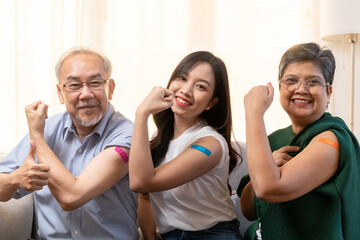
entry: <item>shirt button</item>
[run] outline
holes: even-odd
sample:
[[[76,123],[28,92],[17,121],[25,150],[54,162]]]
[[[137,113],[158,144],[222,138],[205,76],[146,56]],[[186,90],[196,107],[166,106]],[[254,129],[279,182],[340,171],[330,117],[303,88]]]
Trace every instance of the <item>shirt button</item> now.
[[[78,235],[78,231],[76,229],[74,232],[75,235]]]
[[[81,149],[80,147],[78,150],[79,153],[82,153],[83,151],[82,147]]]

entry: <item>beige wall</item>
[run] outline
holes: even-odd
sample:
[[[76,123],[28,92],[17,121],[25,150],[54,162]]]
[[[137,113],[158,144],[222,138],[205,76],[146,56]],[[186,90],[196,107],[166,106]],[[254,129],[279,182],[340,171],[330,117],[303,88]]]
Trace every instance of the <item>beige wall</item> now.
[[[333,92],[330,105],[329,106],[329,111],[333,114],[342,118],[347,124],[350,128],[350,59],[350,52],[351,48],[349,43],[345,41],[346,42],[323,42],[323,44],[328,46],[332,50],[336,60],[336,68],[333,86]],[[355,45],[355,85],[354,92],[355,90],[354,107],[354,133],[358,140],[360,139],[360,44],[358,41]]]

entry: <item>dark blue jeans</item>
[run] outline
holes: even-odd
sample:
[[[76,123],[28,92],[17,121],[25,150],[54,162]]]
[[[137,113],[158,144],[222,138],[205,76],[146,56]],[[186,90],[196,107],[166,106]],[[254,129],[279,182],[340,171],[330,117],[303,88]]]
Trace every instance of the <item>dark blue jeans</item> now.
[[[214,226],[208,229],[197,231],[184,231],[177,229],[174,230],[161,235],[163,240],[241,240],[243,239],[239,232],[239,223],[237,219],[226,222],[220,222]]]

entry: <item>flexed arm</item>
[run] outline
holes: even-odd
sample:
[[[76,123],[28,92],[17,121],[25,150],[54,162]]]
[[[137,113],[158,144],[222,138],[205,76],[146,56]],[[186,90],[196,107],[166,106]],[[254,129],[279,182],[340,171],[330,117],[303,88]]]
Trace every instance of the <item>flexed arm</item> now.
[[[121,156],[115,151],[115,147],[110,147],[104,150],[96,156],[90,162],[79,176],[73,176],[57,157],[47,144],[44,135],[45,120],[47,116],[47,105],[39,101],[29,105],[25,108],[29,129],[30,139],[36,143],[37,149],[37,157],[39,162],[50,165],[50,169],[49,188],[54,196],[61,205],[64,210],[72,210],[81,206],[92,199],[100,195],[116,183],[128,173],[128,164],[124,162]],[[129,149],[122,148],[128,155]]]
[[[130,186],[133,191],[141,187],[142,183],[153,177],[154,173],[154,169],[151,154],[149,143],[148,124],[148,119],[151,114],[162,111],[172,106],[173,104],[174,93],[171,90],[159,87],[154,87],[147,97],[143,101],[139,106],[136,111],[131,149],[130,152],[129,170]]]
[[[150,148],[148,140],[148,129],[147,125],[148,117],[151,113],[157,112],[169,108],[172,104],[173,94],[170,90],[162,88],[154,88],[149,95],[137,109],[130,155],[129,176],[130,174],[130,186],[133,191],[144,193],[162,191],[174,188],[186,183],[204,174],[214,168],[220,162],[222,154],[222,148],[220,142],[213,137],[204,137],[193,143],[193,149],[191,146],[186,149],[174,159],[156,168],[153,165]]]
[[[301,196],[309,192],[328,180],[335,172],[338,166],[339,156],[339,152],[334,148],[329,145],[319,142],[319,138],[325,138],[336,143],[339,143],[334,133],[327,131],[321,133],[313,138],[307,146],[307,147],[289,161],[287,162],[286,155],[279,156],[297,148],[293,146],[281,149],[273,155],[271,151],[263,119],[265,112],[272,102],[274,91],[272,86],[269,82],[267,86],[258,86],[249,91],[244,100],[246,120],[247,160],[250,178],[252,186],[257,197],[263,201],[272,202],[282,202],[292,200]]]

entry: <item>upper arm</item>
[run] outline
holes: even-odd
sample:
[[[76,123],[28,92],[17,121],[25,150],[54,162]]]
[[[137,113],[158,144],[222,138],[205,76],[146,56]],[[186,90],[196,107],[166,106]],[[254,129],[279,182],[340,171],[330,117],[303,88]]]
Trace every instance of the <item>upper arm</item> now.
[[[94,198],[98,196],[110,188],[123,178],[128,172],[128,163],[124,161],[120,155],[115,151],[115,147],[108,147],[94,157],[89,163],[84,170],[76,179],[76,183],[74,187],[74,192],[77,196],[77,201],[79,202],[80,206]],[[129,155],[129,149],[122,147],[122,148]]]
[[[311,191],[331,178],[335,173],[339,164],[339,150],[328,144],[319,141],[319,139],[324,138],[329,140],[338,144],[338,140],[334,133],[330,131],[326,131],[313,138],[306,148],[291,160],[285,164],[280,169],[280,180],[275,184],[269,184],[262,200],[272,202],[282,202],[295,199]]]
[[[193,143],[174,159],[156,168],[155,168],[153,177],[146,183],[144,183],[144,188],[149,192],[162,191],[174,188],[186,183],[204,174],[212,169],[220,162],[223,152],[220,142],[213,137],[204,137]],[[203,152],[190,147],[194,145],[198,145],[205,148],[210,151],[210,155],[208,155]]]
[[[241,194],[240,201],[241,210],[245,218],[246,218],[250,221],[256,220],[257,217],[255,208],[254,197],[255,194],[253,189],[252,187],[251,180],[244,188]]]

